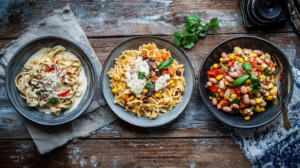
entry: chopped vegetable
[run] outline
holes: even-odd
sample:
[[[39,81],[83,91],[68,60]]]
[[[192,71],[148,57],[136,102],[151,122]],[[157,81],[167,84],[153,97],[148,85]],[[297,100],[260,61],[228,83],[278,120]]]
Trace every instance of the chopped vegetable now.
[[[148,89],[152,87],[153,85],[153,84],[148,82],[147,84],[146,82],[146,88],[148,88]]]
[[[55,104],[57,100],[56,99],[55,97],[52,97],[48,99],[47,102],[48,103]]]
[[[143,72],[139,72],[138,75],[139,80],[140,79],[144,79],[145,77],[145,73]]]
[[[218,87],[216,86],[212,86],[214,87],[209,87],[209,89],[213,92],[218,92]]]
[[[61,93],[57,94],[58,97],[65,97],[69,92],[70,94],[71,89],[68,90]]]

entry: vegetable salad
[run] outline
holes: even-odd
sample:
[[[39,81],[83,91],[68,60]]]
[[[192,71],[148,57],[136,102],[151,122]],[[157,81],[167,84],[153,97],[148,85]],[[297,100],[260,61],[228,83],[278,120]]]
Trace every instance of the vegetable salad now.
[[[208,80],[206,87],[214,94],[210,97],[213,105],[217,106],[218,109],[231,114],[235,113],[239,113],[244,116],[245,120],[249,120],[252,115],[256,112],[264,112],[268,101],[272,101],[276,105],[278,92],[273,74],[275,71],[275,64],[271,61],[271,57],[268,53],[264,53],[259,50],[254,50],[245,48],[235,47],[233,53],[227,54],[224,52],[221,54],[220,63],[215,63],[207,73]]]

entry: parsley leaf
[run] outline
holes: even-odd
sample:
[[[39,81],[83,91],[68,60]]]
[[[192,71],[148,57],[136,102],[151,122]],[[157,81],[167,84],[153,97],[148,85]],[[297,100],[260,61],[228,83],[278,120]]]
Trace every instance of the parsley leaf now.
[[[152,87],[154,85],[150,83],[146,83],[146,88],[148,88],[148,89]]]
[[[56,99],[57,98],[53,97],[49,99],[48,98],[47,103],[51,103],[52,104],[56,103]]]
[[[122,59],[125,59],[125,56],[122,56]]]
[[[174,32],[174,36],[173,43],[174,43],[178,46],[183,45],[184,48],[190,49],[196,44],[194,43],[197,39],[198,41],[198,36],[201,37],[205,37],[207,33],[208,28],[209,29],[213,30],[213,33],[216,33],[214,32],[219,26],[219,22],[218,18],[211,18],[209,22],[202,25],[199,17],[198,14],[194,14],[194,15],[188,17],[187,15],[186,18],[186,28],[183,29],[183,34],[179,31]]]
[[[143,72],[139,72],[138,75],[139,80],[140,79],[144,79],[145,75],[145,73]]]

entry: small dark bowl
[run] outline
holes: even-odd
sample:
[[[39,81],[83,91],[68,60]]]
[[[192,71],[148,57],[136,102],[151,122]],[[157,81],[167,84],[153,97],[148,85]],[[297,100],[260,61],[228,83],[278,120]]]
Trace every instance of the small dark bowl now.
[[[101,77],[101,85],[104,97],[110,107],[115,114],[121,119],[127,122],[136,126],[143,127],[155,127],[163,125],[168,123],[172,121],[182,114],[187,107],[192,97],[195,83],[195,79],[193,71],[192,65],[189,59],[184,53],[184,52],[172,43],[166,40],[157,37],[151,36],[143,36],[131,39],[123,43],[113,50],[109,56],[106,60],[103,67]],[[177,60],[179,64],[183,64],[185,69],[183,75],[186,81],[185,92],[182,96],[182,101],[175,106],[172,110],[170,110],[154,119],[151,120],[143,116],[139,117],[130,113],[131,112],[126,112],[124,108],[119,105],[114,104],[114,97],[109,86],[110,84],[110,78],[107,74],[110,69],[114,67],[116,58],[119,58],[123,51],[132,49],[133,50],[137,50],[139,46],[143,44],[147,44],[149,43],[155,43],[159,49],[164,49],[169,50],[173,58]]]
[[[283,71],[285,75],[282,81],[281,88],[283,97],[287,106],[290,101],[292,96],[293,88],[293,75],[290,63],[284,53],[276,46],[272,43],[264,39],[256,37],[248,36],[242,36],[229,39],[219,44],[213,49],[209,53],[204,60],[200,68],[199,73],[199,87],[200,93],[207,108],[217,119],[228,125],[239,128],[253,128],[261,126],[270,122],[274,119],[281,113],[281,108],[277,105],[273,105],[270,101],[267,105],[264,112],[258,113],[254,113],[250,120],[246,121],[242,115],[238,114],[229,114],[219,110],[214,106],[209,98],[212,95],[209,89],[205,88],[207,81],[207,72],[214,63],[219,63],[219,58],[221,58],[221,52],[232,53],[235,46],[239,46],[243,48],[257,49],[263,51],[264,53],[268,53],[272,56],[275,54],[280,60],[283,66]]]
[[[13,56],[7,66],[6,70],[6,74],[5,82],[7,94],[12,104],[19,113],[28,119],[39,124],[46,125],[58,125],[66,123],[75,119],[81,115],[89,106],[93,98],[94,92],[94,88],[96,80],[94,68],[90,60],[87,55],[79,46],[72,42],[68,40],[61,37],[48,36],[35,39],[22,46]],[[65,47],[69,51],[79,58],[84,68],[87,79],[87,89],[82,99],[77,108],[72,111],[65,114],[65,111],[62,111],[58,117],[52,114],[46,114],[40,111],[33,107],[29,107],[26,103],[25,99],[21,98],[20,93],[15,84],[15,79],[17,75],[23,71],[24,65],[31,56],[44,47],[55,47],[56,45],[60,45]]]

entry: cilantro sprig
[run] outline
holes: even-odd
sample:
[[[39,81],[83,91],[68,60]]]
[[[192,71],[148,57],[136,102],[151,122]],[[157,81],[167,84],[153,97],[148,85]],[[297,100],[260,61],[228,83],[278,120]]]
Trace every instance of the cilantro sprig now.
[[[56,102],[56,98],[54,97],[52,97],[48,99],[47,102],[48,103],[55,104]]]
[[[153,84],[148,82],[147,84],[146,82],[146,88],[148,88],[148,89],[152,87],[153,85]]]
[[[138,75],[139,80],[140,79],[144,79],[145,75],[145,73],[143,72],[139,72]]]
[[[198,36],[201,37],[205,37],[207,33],[207,30],[210,29],[214,32],[219,26],[219,22],[218,18],[212,18],[211,17],[210,22],[208,22],[203,25],[202,26],[201,21],[198,15],[199,14],[193,14],[195,15],[188,17],[187,15],[186,18],[186,28],[182,30],[184,34],[183,34],[179,31],[174,32],[175,39],[174,37],[173,42],[174,43],[179,46],[182,44],[184,48],[191,49],[194,45],[194,43],[197,39],[198,41]]]

